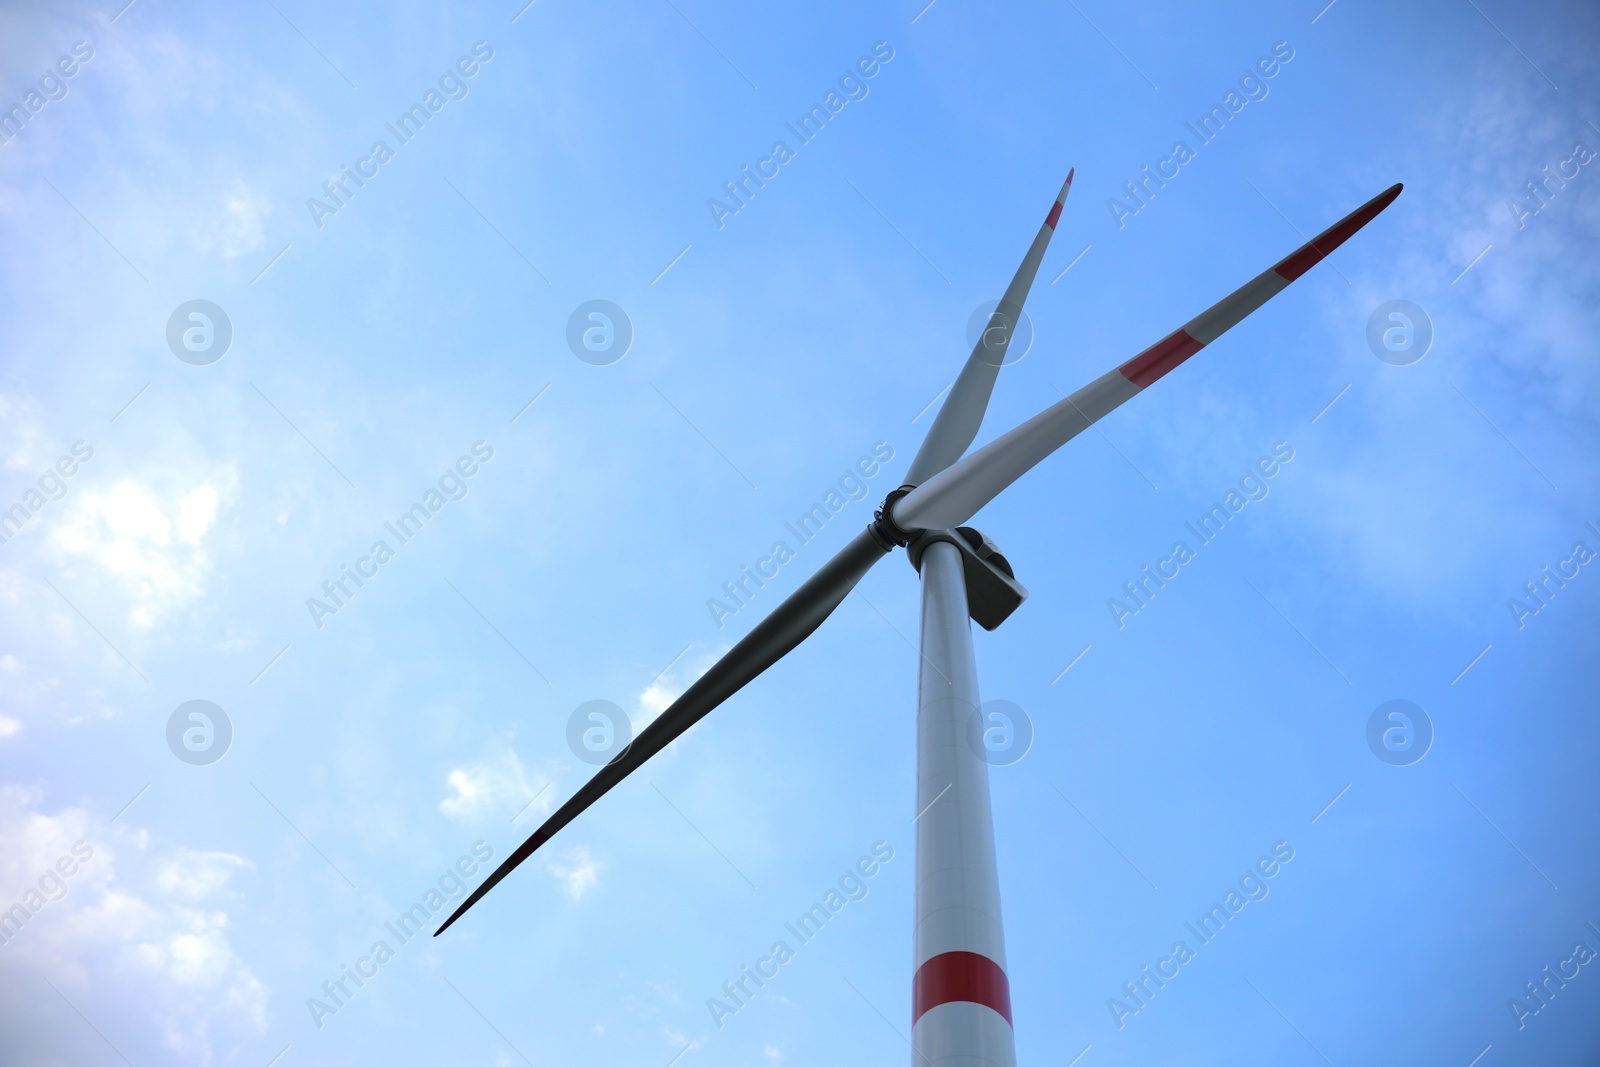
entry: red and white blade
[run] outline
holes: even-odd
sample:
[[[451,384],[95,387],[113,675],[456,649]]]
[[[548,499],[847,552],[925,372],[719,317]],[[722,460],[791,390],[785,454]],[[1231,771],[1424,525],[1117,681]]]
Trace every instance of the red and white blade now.
[[[993,498],[1058,448],[1205,347],[1308,271],[1392,203],[1404,187],[1397,183],[1171,334],[1057,404],[928,479],[895,505],[891,519],[903,530],[950,528],[963,524]]]
[[[907,474],[906,484],[919,484],[960,459],[978,434],[1000,368],[1003,364],[1023,306],[1061,214],[1073,180],[1074,169],[1069,174],[1011,282],[990,318],[934,421]]]

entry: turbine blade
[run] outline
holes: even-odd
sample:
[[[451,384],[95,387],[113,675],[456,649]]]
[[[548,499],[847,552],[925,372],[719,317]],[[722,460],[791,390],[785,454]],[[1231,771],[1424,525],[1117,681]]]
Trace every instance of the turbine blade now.
[[[836,608],[872,566],[890,550],[869,528],[861,533],[779,605],[640,733],[628,747],[607,763],[478,886],[435,933],[437,937],[514,869],[573,819],[682,733],[805,640]]]
[[[954,527],[966,523],[978,510],[1064,443],[1149,386],[1217,338],[1310,269],[1380,213],[1401,193],[1402,185],[1397,183],[1345,217],[1302,247],[1154,345],[1053,406],[929,479],[894,504],[892,522],[905,531]]]
[[[960,459],[977,435],[998,374],[1028,294],[1070,190],[1074,171],[1070,170],[1065,183],[1004,294],[932,424],[906,475],[906,484],[918,485]]]

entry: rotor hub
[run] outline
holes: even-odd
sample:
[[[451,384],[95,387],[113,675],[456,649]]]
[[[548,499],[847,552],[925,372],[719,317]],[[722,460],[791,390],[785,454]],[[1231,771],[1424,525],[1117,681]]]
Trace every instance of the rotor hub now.
[[[916,540],[921,531],[908,531],[898,526],[892,519],[893,506],[917,487],[910,485],[903,485],[888,494],[881,505],[874,513],[874,521],[869,528],[877,540],[887,548],[895,545],[906,548]]]

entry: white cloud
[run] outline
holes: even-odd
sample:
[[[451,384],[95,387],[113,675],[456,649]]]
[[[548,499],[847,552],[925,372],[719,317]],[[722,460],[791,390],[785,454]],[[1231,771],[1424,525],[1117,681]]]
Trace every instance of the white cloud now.
[[[207,483],[180,498],[177,525],[179,534],[183,541],[191,545],[198,545],[200,540],[215,520],[218,498],[217,489]]]
[[[549,790],[550,778],[544,774],[530,773],[513,750],[508,749],[498,760],[471,763],[451,770],[446,778],[453,792],[439,803],[439,810],[446,816],[462,822],[473,822],[492,812],[508,811],[514,814],[538,797],[533,807],[541,813],[549,813],[554,799]]]
[[[38,404],[30,395],[17,396],[0,393],[0,425],[5,425],[7,432],[3,464],[7,470],[19,471],[27,470],[35,476],[57,458],[49,450],[54,446],[44,439],[39,427]]]
[[[594,888],[598,885],[598,878],[602,865],[592,857],[586,848],[579,846],[572,854],[572,861],[568,864],[551,862],[547,868],[563,885],[564,890],[574,901],[580,901]]]
[[[1365,598],[1386,601],[1407,612],[1438,613],[1481,601],[1489,591],[1515,591],[1505,562],[1565,548],[1579,531],[1551,502],[1545,477],[1562,486],[1592,484],[1597,473],[1590,441],[1600,377],[1591,339],[1600,328],[1600,276],[1588,251],[1600,231],[1600,201],[1582,188],[1600,184],[1600,160],[1590,162],[1521,230],[1507,204],[1546,165],[1568,156],[1577,138],[1600,149],[1600,139],[1569,114],[1515,96],[1485,76],[1476,90],[1446,103],[1436,136],[1420,140],[1396,170],[1421,177],[1384,216],[1372,237],[1393,247],[1392,262],[1347,286],[1327,285],[1326,322],[1343,341],[1346,359],[1326,362],[1323,397],[1330,398],[1348,381],[1356,386],[1312,432],[1293,438],[1306,446],[1306,467],[1286,474],[1299,488],[1280,505],[1297,516],[1316,562],[1305,579],[1332,589],[1356,579]],[[1392,297],[1414,300],[1433,318],[1434,345],[1421,362],[1405,368],[1384,367],[1369,354],[1361,327],[1376,305]]]
[[[72,498],[50,544],[59,564],[89,561],[129,595],[128,615],[135,624],[149,628],[161,618],[202,596],[211,561],[202,541],[213,525],[225,494],[231,495],[235,477],[230,466],[219,470],[182,477],[168,473],[150,481],[124,477],[105,491],[91,491]]]
[[[224,258],[231,259],[265,248],[263,222],[271,212],[271,204],[268,199],[252,190],[241,180],[236,179],[231,189],[221,197],[221,207],[215,216],[215,246]]]
[[[22,728],[22,724],[19,720],[0,715],[0,738],[6,738],[14,735],[20,732]]]
[[[640,694],[637,701],[639,711],[642,717],[642,724],[651,721],[663,711],[681,694],[682,688],[669,685],[659,679],[645,688]]]
[[[216,904],[232,875],[251,866],[238,855],[182,849],[154,856],[146,834],[92,823],[83,809],[71,808],[52,814],[40,810],[38,793],[0,786],[0,908],[18,903],[30,913],[12,933],[0,960],[0,980],[9,989],[49,989],[38,980],[44,977],[73,999],[83,996],[127,1014],[118,1027],[155,1026],[160,1044],[187,1059],[210,1061],[217,1042],[253,1038],[268,1027],[268,993],[226,938],[230,915]],[[0,1045],[17,1050],[55,1041],[46,1032],[33,1030],[25,1004],[0,1019]],[[118,865],[118,843],[127,843],[129,862]],[[156,892],[146,894],[136,886],[149,883]]]
[[[181,847],[174,858],[164,863],[158,868],[156,883],[164,892],[187,901],[200,900],[221,890],[234,872],[248,866],[247,861],[229,853],[196,851]]]
[[[635,735],[653,720],[683,693],[685,689],[707,671],[731,646],[721,643],[712,646],[692,645],[666,670],[649,684],[639,695],[636,701],[637,719],[634,724]]]
[[[685,1035],[668,1027],[664,1029],[665,1043],[676,1050],[683,1052],[692,1051],[701,1047],[706,1044],[707,1038],[703,1035],[698,1037],[691,1041]]]
[[[192,908],[173,909],[149,937],[131,946],[132,955],[155,973],[163,976],[174,985],[191,992],[205,991],[220,994],[225,1004],[259,1030],[267,1026],[267,997],[265,988],[234,954],[225,934],[228,918],[224,911],[210,912]]]
[[[83,810],[70,809],[56,816],[47,816],[32,809],[38,801],[38,792],[10,786],[0,786],[0,907],[8,907],[36,887],[40,877],[53,868],[59,858],[71,855],[72,844],[87,837],[87,821]],[[82,881],[74,878],[69,884],[69,891]]]

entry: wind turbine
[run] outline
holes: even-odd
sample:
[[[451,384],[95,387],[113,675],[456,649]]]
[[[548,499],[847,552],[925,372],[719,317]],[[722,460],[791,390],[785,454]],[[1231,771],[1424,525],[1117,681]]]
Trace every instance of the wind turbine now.
[[[748,633],[551,816],[471,893],[434,935],[442,932],[563,827],[687,729],[800,644],[829,616],[877,561],[902,546],[920,572],[923,590],[917,738],[917,810],[912,1047],[922,1063],[968,1067],[1015,1067],[1015,1053],[986,764],[967,736],[981,703],[969,619],[994,630],[1028,595],[990,540],[962,524],[1044,458],[1215,340],[1315,265],[1385,209],[1402,191],[1398,182],[1166,337],[975,452],[966,454],[978,432],[1014,327],[1070,191],[1073,173],[1067,180],[940,410],[900,487],[888,494],[873,522]]]

